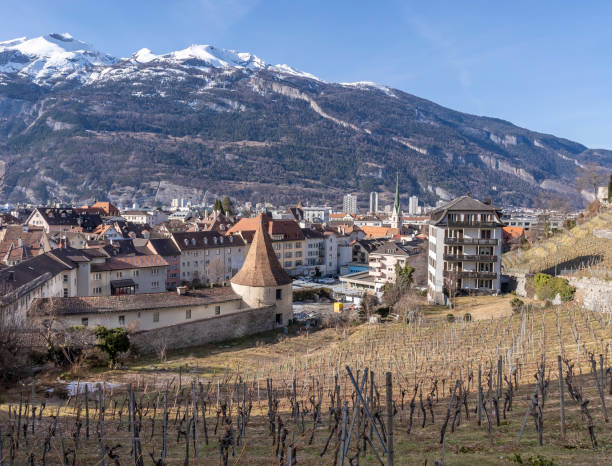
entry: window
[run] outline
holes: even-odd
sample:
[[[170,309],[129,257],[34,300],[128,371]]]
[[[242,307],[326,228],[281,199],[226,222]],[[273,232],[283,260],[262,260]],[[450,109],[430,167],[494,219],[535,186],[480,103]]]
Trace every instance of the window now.
[[[153,322],[159,322],[159,311],[155,311],[153,314]]]
[[[89,326],[88,325],[88,318],[82,318],[81,321],[81,325],[85,327]]]
[[[94,295],[98,295],[102,294],[102,288],[100,287],[94,287],[93,289],[93,293]]]
[[[63,295],[64,297],[68,297],[68,288],[64,288],[63,291]]]
[[[133,276],[135,277],[139,276],[139,272],[138,270],[134,270],[133,272]]]
[[[122,272],[120,271],[118,272],[116,272],[116,277],[118,278],[122,278]]]
[[[285,261],[284,263],[284,267],[290,267],[292,266],[292,262],[290,261]]]
[[[276,300],[281,300],[282,298],[282,289],[276,289]]]
[[[295,243],[295,248],[300,248],[300,243],[298,242]]]
[[[101,280],[102,278],[102,274],[100,273],[94,273],[94,280]]]
[[[119,325],[124,326],[125,324],[125,316],[123,315],[121,315],[118,317]]]
[[[159,282],[155,281],[153,282],[152,283],[152,287],[155,288],[159,287]]]
[[[191,309],[187,309],[185,312],[185,318],[187,319],[191,319]]]
[[[277,313],[275,319],[276,324],[278,325],[282,325],[282,315],[281,313]]]
[[[216,252],[217,255],[220,255],[220,249],[217,249]]]
[[[63,276],[63,280],[66,284],[68,281],[68,276],[69,275],[65,274]]]
[[[221,310],[220,305],[216,305],[218,306],[215,306],[215,315],[220,315]]]

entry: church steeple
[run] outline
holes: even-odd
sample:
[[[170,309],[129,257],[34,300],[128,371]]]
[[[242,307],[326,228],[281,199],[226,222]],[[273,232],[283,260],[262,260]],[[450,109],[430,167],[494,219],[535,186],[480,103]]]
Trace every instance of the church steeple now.
[[[391,216],[391,228],[400,229],[402,224],[401,217],[401,211],[399,193],[399,172],[396,175],[396,183],[395,198],[392,215]]]
[[[400,208],[399,189],[399,173],[396,173],[396,187],[395,194],[394,211],[399,213]]]

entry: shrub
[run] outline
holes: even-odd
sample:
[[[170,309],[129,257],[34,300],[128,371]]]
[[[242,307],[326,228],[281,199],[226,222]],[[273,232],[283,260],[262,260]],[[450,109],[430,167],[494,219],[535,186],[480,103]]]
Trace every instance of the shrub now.
[[[470,313],[467,313],[463,315],[463,321],[466,322],[470,322],[472,321],[472,317]]]
[[[524,303],[520,298],[516,297],[514,297],[510,302],[511,307],[513,312],[516,313],[520,312],[524,305]]]
[[[129,350],[130,346],[129,336],[126,330],[122,328],[118,328],[108,329],[102,326],[97,326],[94,333],[99,342],[97,345],[100,349],[108,355],[110,360],[109,363],[110,367],[114,367],[117,364],[118,354]]]
[[[447,321],[451,323],[455,322],[455,317],[452,313],[448,313],[446,316]]]
[[[569,284],[568,280],[561,277],[554,277],[548,274],[539,273],[534,276],[533,280],[535,287],[537,298],[541,300],[551,300],[555,298],[558,293],[564,303],[572,299],[576,288]]]

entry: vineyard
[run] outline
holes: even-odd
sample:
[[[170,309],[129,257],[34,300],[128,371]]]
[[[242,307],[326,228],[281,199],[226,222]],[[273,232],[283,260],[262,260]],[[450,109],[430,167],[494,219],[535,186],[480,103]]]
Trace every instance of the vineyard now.
[[[591,271],[595,275],[612,276],[612,239],[596,236],[598,230],[612,230],[612,211],[608,209],[595,217],[576,226],[570,230],[555,234],[550,238],[538,242],[528,249],[519,248],[504,254],[502,263],[505,273],[530,273],[545,272],[549,273],[582,270]]]
[[[612,400],[611,316],[582,310],[572,305],[544,308],[525,305],[521,311],[494,318],[447,321],[444,311],[414,317],[410,323],[367,324],[287,336],[280,334],[268,340],[219,345],[187,355],[171,355],[169,362],[139,361],[128,369],[102,372],[77,382],[69,394],[49,393],[43,380],[25,381],[20,388],[4,393],[0,411],[0,465],[262,464],[319,464],[602,464],[611,462],[612,432],[608,423]]]

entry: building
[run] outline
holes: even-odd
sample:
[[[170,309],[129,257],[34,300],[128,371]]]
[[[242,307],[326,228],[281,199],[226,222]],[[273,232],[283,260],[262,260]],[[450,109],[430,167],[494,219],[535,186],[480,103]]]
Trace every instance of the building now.
[[[11,321],[19,325],[25,323],[27,310],[35,298],[83,296],[88,295],[89,269],[89,259],[82,251],[70,248],[61,248],[30,258],[16,265],[0,270],[0,310],[6,323]]]
[[[96,213],[82,212],[77,209],[71,208],[56,208],[40,207],[34,209],[24,223],[26,226],[34,228],[42,228],[46,233],[55,232],[64,232],[74,230],[86,232],[91,232],[103,222],[100,215]]]
[[[275,322],[279,326],[288,324],[292,317],[292,290],[291,286],[292,280],[279,262],[271,238],[267,232],[268,227],[263,216],[258,216],[258,224],[248,253],[241,270],[231,279],[231,286],[235,293],[241,297],[249,307],[273,306],[276,308]]]
[[[236,274],[243,264],[247,250],[247,245],[241,236],[227,236],[215,231],[200,231],[196,232],[175,232],[170,235],[176,247],[180,250],[180,282],[193,283],[205,285],[210,284],[223,284],[227,282]]]
[[[255,232],[251,246],[241,269],[232,279],[231,286],[201,290],[187,290],[180,288],[175,292],[96,297],[60,297],[56,294],[32,297],[26,316],[34,323],[44,324],[58,332],[75,326],[92,327],[102,325],[108,328],[127,328],[131,331],[130,340],[143,352],[189,347],[265,331],[288,325],[292,317],[292,298],[291,279],[281,266],[272,247],[272,242],[262,222]],[[68,269],[60,264],[61,270]]]
[[[396,280],[396,267],[404,267],[411,255],[415,255],[419,253],[420,249],[416,244],[404,243],[389,240],[380,245],[369,254],[369,274],[374,277],[375,282],[382,285],[389,283],[394,283]]]
[[[343,212],[347,214],[356,214],[357,212],[357,196],[354,194],[346,194],[343,198]]]
[[[126,256],[105,258],[99,261],[94,259],[90,265],[90,289],[89,296],[104,296],[130,294],[153,293],[158,293],[166,291],[167,263],[160,255],[142,255],[140,256]]]
[[[369,201],[369,213],[377,214],[378,210],[378,192],[370,192]]]
[[[181,279],[180,271],[181,251],[176,244],[171,238],[160,238],[148,240],[145,247],[149,254],[155,254],[161,256],[167,263],[166,290],[173,290],[180,285]]]
[[[121,216],[128,222],[139,224],[146,224],[151,226],[155,226],[168,220],[168,215],[164,212],[158,209],[152,211],[144,210],[131,210],[122,212]]]
[[[466,194],[432,211],[429,229],[428,282],[428,301],[444,304],[450,295],[470,293],[480,293],[495,294],[500,292],[501,286],[502,223],[500,209],[487,203],[480,202]]]
[[[393,208],[391,215],[390,226],[395,229],[400,229],[402,225],[402,218],[400,202],[399,193],[399,174],[396,177],[396,183],[395,198]]]
[[[409,201],[409,208],[408,210],[410,215],[416,215],[420,213],[419,211],[418,198],[419,197],[412,195],[414,196],[410,196]]]
[[[332,207],[323,206],[319,207],[313,206],[308,206],[304,207],[300,207],[303,215],[303,220],[308,223],[329,223],[332,211]]]
[[[9,266],[15,265],[29,258],[48,252],[52,249],[48,236],[42,229],[31,229],[26,226],[16,225],[7,225],[0,229],[0,262]]]
[[[99,209],[103,214],[103,215],[111,217],[120,216],[120,210],[110,202],[104,202],[98,201],[93,204],[90,208],[95,209]]]
[[[273,219],[265,214],[260,214],[259,216],[250,218],[244,218],[240,220],[228,231],[227,235],[239,235],[249,245],[253,240],[256,229],[262,221],[268,228],[267,233],[271,238],[276,255],[285,271],[292,276],[296,276],[304,273],[306,239],[298,224],[294,220],[278,219]]]

